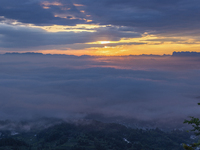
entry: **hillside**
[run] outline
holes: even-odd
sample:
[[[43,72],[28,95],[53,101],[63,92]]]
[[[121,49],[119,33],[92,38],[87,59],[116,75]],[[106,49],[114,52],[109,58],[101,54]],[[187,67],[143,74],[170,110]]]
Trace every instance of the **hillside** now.
[[[145,130],[128,128],[122,125],[113,123],[104,123],[96,121],[90,122],[73,124],[64,122],[42,130],[31,130],[28,132],[20,132],[20,133],[8,131],[1,131],[0,150],[63,150],[142,150],[183,150],[181,143],[188,143],[195,142],[190,138],[191,134],[186,132],[177,130],[169,132],[164,132],[159,129],[149,129]]]

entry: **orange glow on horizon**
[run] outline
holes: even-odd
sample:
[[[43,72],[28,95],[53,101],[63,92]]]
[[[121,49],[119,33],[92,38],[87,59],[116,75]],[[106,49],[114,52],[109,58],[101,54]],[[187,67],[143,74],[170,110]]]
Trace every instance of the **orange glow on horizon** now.
[[[143,45],[124,45],[116,46],[110,47],[112,46],[106,46],[102,48],[96,47],[83,49],[75,50],[71,49],[67,50],[41,50],[36,52],[40,52],[44,54],[59,54],[74,55],[79,56],[83,55],[100,56],[117,56],[136,55],[140,55],[144,54],[151,55],[149,54],[157,55],[161,55],[165,54],[170,55],[175,51],[193,51],[200,52],[200,45],[173,44],[167,43],[166,44],[154,45],[147,45],[149,44]]]
[[[75,55],[79,56],[84,55],[107,56],[113,56],[136,55],[140,55],[144,54],[151,55],[149,54],[156,55],[160,55],[167,54],[171,55],[175,51],[193,51],[200,52],[200,43],[197,39],[190,37],[164,37],[153,35],[149,35],[146,33],[140,37],[132,38],[122,38],[118,41],[109,41],[109,38],[105,37],[104,39],[101,37],[96,41],[85,43],[78,43],[62,45],[60,49],[54,49],[43,50],[44,47],[36,48],[41,50],[35,50],[35,52],[40,52],[46,54],[60,54]],[[97,32],[99,28],[107,27],[105,25],[87,24],[78,24],[80,25],[72,26],[57,25],[47,26],[40,26],[40,27],[32,25],[28,25],[28,27],[36,28],[40,28],[47,32],[74,32],[74,34],[81,32]]]

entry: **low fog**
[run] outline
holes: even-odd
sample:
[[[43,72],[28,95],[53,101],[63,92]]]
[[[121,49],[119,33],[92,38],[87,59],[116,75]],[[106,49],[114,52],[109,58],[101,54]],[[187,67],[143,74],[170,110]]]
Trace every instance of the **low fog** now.
[[[130,125],[144,124],[147,126],[159,126],[163,127],[167,126],[178,127],[182,127],[184,119],[188,119],[188,116],[200,117],[200,108],[197,104],[200,100],[200,57],[151,56],[133,56],[113,57],[77,56],[55,55],[29,54],[5,54],[0,56],[0,120],[10,120],[14,121],[27,120],[46,117],[67,120],[92,119],[109,122],[115,122]]]

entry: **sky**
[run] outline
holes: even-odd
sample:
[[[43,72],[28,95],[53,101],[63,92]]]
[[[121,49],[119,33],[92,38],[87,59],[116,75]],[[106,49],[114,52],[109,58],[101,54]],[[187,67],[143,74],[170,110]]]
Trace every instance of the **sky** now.
[[[108,56],[115,55],[129,55],[152,54],[160,55],[167,54],[172,54],[173,51],[195,51],[200,52],[199,20],[200,16],[200,2],[196,0],[112,0],[40,0],[0,0],[0,53],[11,52],[40,52],[46,54],[50,53],[53,54],[86,55],[104,55]]]
[[[199,117],[200,109],[197,104],[200,100],[200,26],[200,1],[196,0],[45,0],[0,0],[0,116],[1,120],[15,120],[48,117],[67,119],[91,119],[118,122],[149,124],[156,126],[182,126],[184,120],[191,116]]]

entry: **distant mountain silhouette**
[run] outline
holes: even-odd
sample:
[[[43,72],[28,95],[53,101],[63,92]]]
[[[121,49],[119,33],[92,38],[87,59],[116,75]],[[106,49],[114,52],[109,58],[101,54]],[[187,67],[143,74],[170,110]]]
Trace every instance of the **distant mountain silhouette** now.
[[[159,55],[149,54],[133,55],[126,55],[129,56],[133,56],[135,57],[140,56],[144,56],[149,57],[147,56],[154,57],[159,57],[168,56],[183,57],[198,57],[200,56],[200,52],[195,52],[185,51],[177,52],[175,51],[171,54],[173,55],[165,55],[167,54]],[[89,57],[95,57],[93,56],[87,55],[77,56],[73,55],[57,54],[45,54],[41,53],[29,52],[22,53],[14,52],[8,52],[2,55],[30,55],[34,56],[43,55],[60,56],[76,57],[86,58]]]
[[[5,55],[44,55],[41,53],[29,52],[23,53],[13,52],[11,53],[7,52],[9,53],[5,53]]]
[[[183,52],[184,51],[180,52],[173,52],[172,56],[178,56],[178,57],[182,56],[180,57],[184,56],[185,57],[189,56],[192,57],[190,56],[195,57],[200,56],[200,52],[191,52],[187,51]]]

